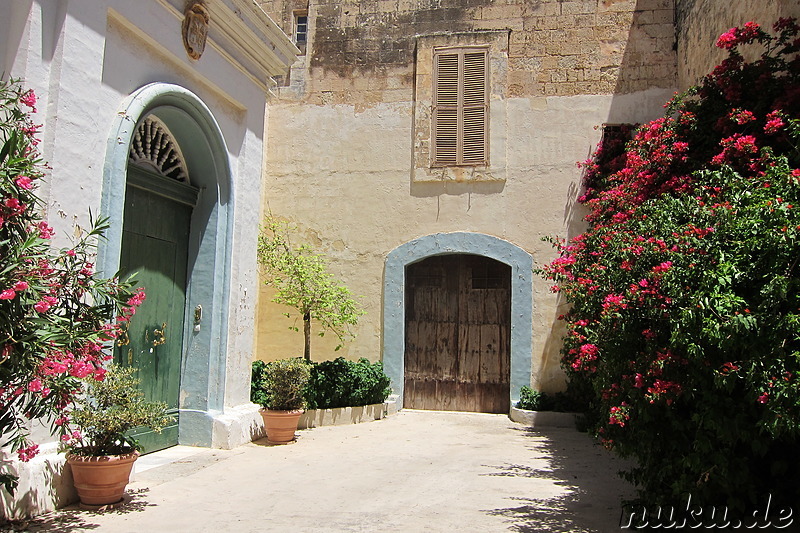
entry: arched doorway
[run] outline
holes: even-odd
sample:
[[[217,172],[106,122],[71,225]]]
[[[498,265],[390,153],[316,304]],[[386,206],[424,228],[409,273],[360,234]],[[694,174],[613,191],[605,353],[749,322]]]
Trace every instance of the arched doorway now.
[[[180,373],[186,327],[185,323],[188,249],[192,214],[198,195],[198,188],[191,184],[189,169],[178,145],[167,127],[157,116],[150,114],[139,120],[129,151],[120,262],[120,275],[136,274],[137,285],[144,287],[147,298],[127,324],[125,333],[117,342],[114,357],[117,364],[134,368],[146,397],[152,401],[165,402],[174,422],[157,434],[148,428],[136,429],[132,435],[147,453],[179,444],[179,409]]]
[[[430,257],[408,266],[406,272],[404,408],[500,413],[509,413],[510,341],[510,303],[511,267],[492,258],[463,254],[449,254]]]
[[[401,397],[405,395],[406,291],[406,279],[408,267],[430,257],[452,254],[468,254],[492,259],[510,267],[510,355],[508,389],[510,403],[518,400],[519,390],[524,385],[530,385],[531,373],[533,295],[532,290],[533,258],[525,250],[509,242],[490,235],[466,232],[432,234],[415,239],[395,248],[387,256],[384,273],[383,314],[383,349],[382,356],[384,368],[391,381],[393,392]]]
[[[232,229],[233,225],[232,184],[228,152],[221,130],[208,107],[193,93],[177,85],[154,83],[140,88],[125,100],[116,116],[106,154],[101,212],[111,220],[107,238],[99,250],[98,266],[109,276],[122,269],[148,271],[149,280],[142,280],[148,298],[137,315],[141,330],[132,332],[140,344],[118,354],[118,361],[138,367],[149,395],[165,394],[178,415],[178,425],[170,430],[181,445],[212,446],[215,417],[224,409]],[[169,160],[166,144],[157,150],[157,162],[152,160],[153,143],[163,143],[168,136],[176,158],[163,166],[159,161]]]

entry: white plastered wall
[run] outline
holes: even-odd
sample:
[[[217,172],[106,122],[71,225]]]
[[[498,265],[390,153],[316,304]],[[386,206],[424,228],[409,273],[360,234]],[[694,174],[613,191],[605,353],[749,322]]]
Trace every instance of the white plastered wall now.
[[[223,135],[233,181],[233,204],[236,208],[229,241],[230,275],[227,315],[227,348],[221,353],[223,369],[220,380],[209,384],[209,438],[215,446],[230,447],[252,440],[258,415],[255,407],[249,401],[249,378],[257,286],[255,261],[256,223],[259,215],[266,91],[216,47],[209,44],[200,62],[189,60],[182,46],[180,19],[161,1],[93,0],[70,2],[62,0],[0,1],[0,19],[14,31],[0,33],[0,59],[8,75],[21,79],[40,97],[34,122],[43,124],[41,150],[52,169],[39,192],[46,202],[46,216],[56,230],[55,245],[67,246],[74,235],[89,224],[89,210],[96,216],[100,211],[106,148],[112,124],[124,99],[139,88],[153,82],[171,83],[187,88],[209,107]],[[42,456],[29,464],[15,464],[21,479],[16,502],[2,496],[2,513],[12,518],[45,511],[74,499],[70,479],[60,480],[63,455],[58,455],[46,426],[34,425],[32,437],[42,445]]]

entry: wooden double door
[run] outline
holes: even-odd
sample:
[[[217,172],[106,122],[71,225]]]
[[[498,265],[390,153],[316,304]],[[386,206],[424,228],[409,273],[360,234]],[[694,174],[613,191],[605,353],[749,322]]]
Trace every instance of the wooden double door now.
[[[406,278],[404,407],[418,409],[508,413],[510,405],[509,385],[510,373],[510,299],[511,267],[484,256],[454,254],[431,257],[407,267]]]
[[[134,429],[132,436],[139,441],[146,453],[178,444],[178,415],[183,345],[185,329],[188,246],[192,209],[197,197],[197,189],[185,184],[129,166],[126,193],[120,268],[122,275],[136,274],[137,285],[144,288],[147,297],[130,321],[125,335],[116,343],[115,362],[120,365],[134,367],[140,382],[140,386],[148,400],[166,402],[169,414],[173,414],[173,422],[159,434],[145,428]]]

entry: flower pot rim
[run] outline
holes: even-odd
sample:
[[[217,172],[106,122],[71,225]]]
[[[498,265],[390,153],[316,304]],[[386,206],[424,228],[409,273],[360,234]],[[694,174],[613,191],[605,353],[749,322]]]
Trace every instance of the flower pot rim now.
[[[303,409],[293,409],[285,410],[277,409],[261,408],[260,411],[261,412],[282,413],[301,413],[301,414],[306,411]]]
[[[67,461],[84,463],[89,462],[100,462],[123,461],[127,460],[131,458],[137,459],[141,452],[135,450],[126,454],[112,455],[82,455],[71,452],[66,453],[66,457]]]

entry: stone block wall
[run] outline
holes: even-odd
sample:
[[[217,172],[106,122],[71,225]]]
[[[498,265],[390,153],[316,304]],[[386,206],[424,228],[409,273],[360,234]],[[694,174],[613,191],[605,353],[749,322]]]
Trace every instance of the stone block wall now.
[[[507,96],[567,96],[583,94],[617,94],[634,92],[653,87],[673,87],[675,78],[674,29],[674,0],[392,0],[350,1],[324,0],[307,3],[297,0],[271,0],[260,3],[288,34],[292,32],[293,10],[308,9],[311,39],[306,67],[307,99],[319,104],[410,100],[413,91],[415,53],[419,36],[495,30],[509,31]]]
[[[681,89],[686,89],[712,70],[728,54],[723,50],[716,48],[714,44],[719,36],[731,27],[740,26],[749,21],[755,21],[770,32],[773,23],[781,17],[793,17],[800,18],[800,3],[796,0],[738,0],[731,2],[723,2],[716,0],[676,0],[676,15],[678,63],[678,82]],[[758,53],[754,46],[753,52]]]

